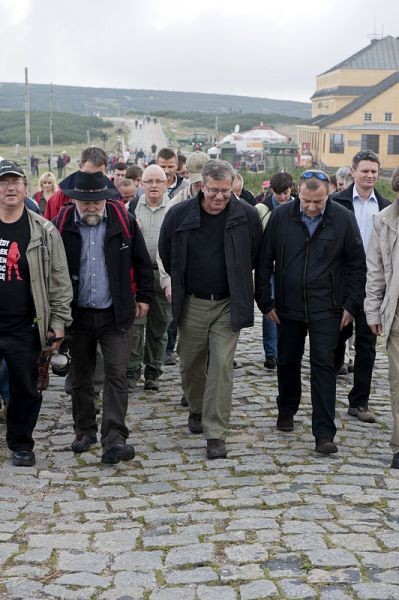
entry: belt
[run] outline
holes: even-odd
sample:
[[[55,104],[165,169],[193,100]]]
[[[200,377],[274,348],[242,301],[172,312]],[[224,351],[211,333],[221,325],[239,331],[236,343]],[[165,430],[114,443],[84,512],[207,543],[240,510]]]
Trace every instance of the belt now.
[[[200,295],[195,293],[188,293],[189,296],[192,296],[198,299],[207,300],[219,301],[227,298],[231,295],[228,291],[227,293],[216,293],[204,295]]]

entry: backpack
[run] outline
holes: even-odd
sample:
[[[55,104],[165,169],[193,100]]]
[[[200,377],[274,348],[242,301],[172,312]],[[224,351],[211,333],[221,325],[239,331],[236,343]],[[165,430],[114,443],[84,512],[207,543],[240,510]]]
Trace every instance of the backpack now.
[[[125,207],[121,205],[118,201],[107,202],[107,206],[112,208],[122,226],[123,232],[129,241],[133,238],[131,224],[128,213]],[[70,202],[62,207],[57,216],[53,221],[61,236],[67,219],[75,205]],[[133,265],[131,266],[129,271],[132,292],[136,295],[137,289]]]

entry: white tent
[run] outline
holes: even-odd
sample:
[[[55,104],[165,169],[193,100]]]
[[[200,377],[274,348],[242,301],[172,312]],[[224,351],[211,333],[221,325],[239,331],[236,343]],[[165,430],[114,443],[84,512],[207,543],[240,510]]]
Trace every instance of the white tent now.
[[[246,132],[232,133],[224,137],[220,142],[220,144],[234,144],[238,153],[245,152],[259,152],[263,150],[263,142],[278,143],[288,142],[288,138],[274,130],[269,126],[262,123],[259,125]]]

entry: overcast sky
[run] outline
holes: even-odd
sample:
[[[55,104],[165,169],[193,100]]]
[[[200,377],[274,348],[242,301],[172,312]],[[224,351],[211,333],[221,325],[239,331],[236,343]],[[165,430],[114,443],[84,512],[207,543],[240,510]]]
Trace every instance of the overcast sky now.
[[[369,44],[371,33],[399,36],[399,2],[395,0],[305,0],[194,0],[0,0],[0,82],[24,82],[24,68],[28,66],[30,82],[85,86],[208,92],[307,101],[315,90],[315,77]]]

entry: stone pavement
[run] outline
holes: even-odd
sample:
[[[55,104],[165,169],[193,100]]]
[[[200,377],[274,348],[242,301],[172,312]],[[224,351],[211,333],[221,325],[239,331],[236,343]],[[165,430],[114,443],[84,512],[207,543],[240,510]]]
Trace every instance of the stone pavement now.
[[[62,392],[64,380],[53,376],[45,397],[36,435],[37,464],[34,468],[17,469],[10,464],[4,441],[4,424],[0,424],[0,599],[35,599],[48,598],[118,600],[245,600],[265,598],[315,598],[327,600],[399,598],[399,471],[389,470],[390,415],[386,359],[382,351],[378,353],[371,405],[379,416],[377,424],[362,424],[347,415],[346,397],[352,376],[339,378],[337,412],[339,453],[331,457],[316,455],[310,429],[309,383],[306,368],[304,375],[304,397],[294,433],[286,434],[275,431],[276,376],[263,368],[259,317],[255,329],[243,331],[236,356],[241,366],[235,372],[234,407],[228,459],[210,462],[205,459],[205,441],[187,431],[187,411],[180,406],[178,367],[166,367],[159,393],[144,392],[141,384],[131,397],[128,420],[138,457],[133,462],[111,466],[100,465],[101,450],[98,444],[87,454],[75,455],[68,449],[73,437],[69,397]]]

